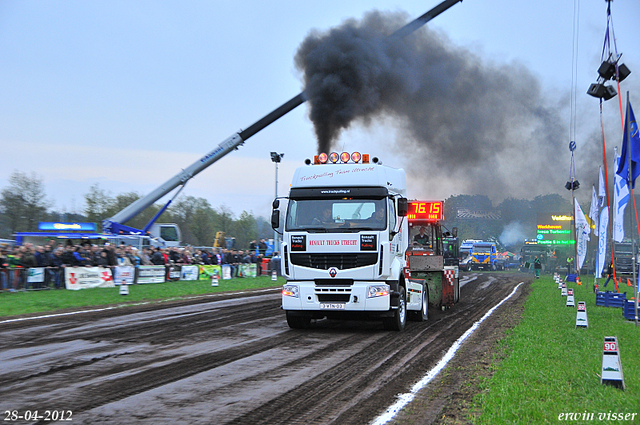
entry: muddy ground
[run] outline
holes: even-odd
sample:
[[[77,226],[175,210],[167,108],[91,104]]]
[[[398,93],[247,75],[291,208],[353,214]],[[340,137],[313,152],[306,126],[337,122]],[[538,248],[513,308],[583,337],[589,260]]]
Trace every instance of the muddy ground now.
[[[489,375],[494,356],[501,356],[497,343],[518,320],[531,277],[514,273],[465,273],[462,280],[461,301],[448,311],[430,311],[429,322],[409,322],[404,332],[384,331],[381,322],[360,322],[318,321],[308,330],[290,330],[280,307],[280,292],[269,290],[237,295],[216,295],[179,302],[153,304],[0,323],[0,413],[15,411],[17,415],[65,411],[74,424],[370,424],[436,364],[453,343],[491,308],[507,296],[519,282],[527,282],[468,338],[446,369],[394,418],[394,423],[428,424],[435,423],[465,423],[474,412],[468,406],[483,377]],[[43,420],[16,420],[9,423],[52,423]]]

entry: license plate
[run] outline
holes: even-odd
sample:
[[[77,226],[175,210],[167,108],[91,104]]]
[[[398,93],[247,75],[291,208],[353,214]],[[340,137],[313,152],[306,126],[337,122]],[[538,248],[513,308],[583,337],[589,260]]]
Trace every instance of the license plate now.
[[[345,303],[329,303],[323,302],[325,303],[320,303],[320,309],[343,310],[345,309]]]

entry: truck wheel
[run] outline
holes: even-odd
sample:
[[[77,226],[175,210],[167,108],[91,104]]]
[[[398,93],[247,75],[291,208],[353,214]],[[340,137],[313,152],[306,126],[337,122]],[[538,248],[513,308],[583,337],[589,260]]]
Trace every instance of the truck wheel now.
[[[428,319],[428,301],[429,303],[428,291],[425,284],[425,288],[423,288],[422,301],[422,307],[420,311],[416,312],[416,320],[420,322],[427,321]]]
[[[286,315],[287,322],[290,328],[295,329],[308,329],[310,326],[311,318],[308,316],[293,315],[287,310]]]
[[[398,307],[395,311],[393,317],[385,318],[383,320],[384,329],[387,330],[401,331],[404,329],[406,322],[406,307],[405,288],[401,286],[398,288],[399,294]]]

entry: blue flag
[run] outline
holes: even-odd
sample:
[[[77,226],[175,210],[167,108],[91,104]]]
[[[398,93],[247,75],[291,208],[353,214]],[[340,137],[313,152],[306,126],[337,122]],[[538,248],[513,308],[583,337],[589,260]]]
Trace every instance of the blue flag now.
[[[630,188],[635,188],[635,180],[640,174],[640,136],[637,123],[630,103],[627,101],[627,113],[620,160],[616,174],[626,181]],[[629,179],[629,155],[631,160],[631,179]],[[630,149],[630,156],[627,150]]]

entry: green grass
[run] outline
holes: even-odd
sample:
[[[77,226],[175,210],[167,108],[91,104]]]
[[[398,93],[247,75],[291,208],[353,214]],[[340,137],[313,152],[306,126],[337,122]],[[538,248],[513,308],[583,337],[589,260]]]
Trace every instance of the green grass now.
[[[595,307],[595,295],[592,290],[593,278],[589,282],[591,290],[569,281],[568,286],[574,289],[576,306],[579,301],[586,302],[589,328],[575,328],[576,308],[566,307],[566,298],[561,296],[556,284],[550,276],[532,282],[532,291],[526,302],[522,320],[500,344],[507,357],[497,365],[495,374],[486,383],[486,387],[474,398],[474,405],[483,413],[472,421],[480,424],[583,423],[640,423],[640,329],[633,322],[623,319],[621,308]],[[622,390],[609,385],[601,385],[600,380],[604,336],[617,336],[626,390]],[[634,420],[620,421],[607,420],[608,413],[637,413]],[[561,413],[580,413],[580,420],[559,420]],[[633,296],[633,290],[625,285],[620,290],[628,291],[627,300]],[[593,420],[582,420],[584,413],[593,414]]]
[[[31,313],[52,312],[63,309],[93,306],[100,306],[170,299],[205,294],[281,286],[285,281],[280,276],[277,281],[273,281],[267,276],[252,278],[242,278],[226,280],[219,280],[219,286],[213,288],[209,280],[193,281],[183,281],[136,285],[129,285],[129,295],[119,295],[120,287],[108,288],[94,288],[75,291],[67,290],[45,290],[12,292],[4,291],[0,292],[0,317],[4,317]]]

